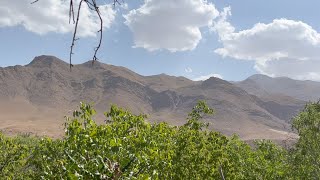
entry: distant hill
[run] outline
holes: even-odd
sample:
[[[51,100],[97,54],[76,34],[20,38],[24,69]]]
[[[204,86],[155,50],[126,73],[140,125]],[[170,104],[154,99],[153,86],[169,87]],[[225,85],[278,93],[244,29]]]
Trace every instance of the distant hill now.
[[[210,106],[216,110],[216,115],[204,120],[210,122],[210,127],[229,135],[234,133],[238,134],[244,139],[268,138],[273,139],[284,139],[288,137],[286,133],[290,128],[288,123],[292,115],[302,108],[305,102],[283,94],[275,94],[268,89],[261,88],[260,83],[240,82],[235,84],[213,77],[205,81],[196,82],[183,77],[176,77],[163,74],[151,76],[142,76],[126,68],[96,62],[92,67],[91,62],[73,66],[71,73],[68,64],[55,56],[37,56],[29,65],[0,68],[0,129],[8,133],[27,132],[33,132],[41,135],[60,136],[63,131],[63,116],[70,114],[70,110],[75,109],[80,101],[93,102],[98,111],[107,111],[111,103],[124,107],[135,113],[145,113],[150,115],[150,121],[165,121],[174,125],[180,125],[186,122],[185,117],[198,100],[206,100]],[[104,119],[101,112],[96,118],[101,124]]]
[[[275,94],[294,97],[295,98],[304,101],[316,101],[320,99],[320,82],[318,82],[307,80],[306,81],[294,80],[286,77],[282,77],[272,78],[265,75],[257,74],[250,77],[243,81],[235,83],[235,84],[244,89],[248,92],[255,95],[260,96],[268,96],[268,94]]]

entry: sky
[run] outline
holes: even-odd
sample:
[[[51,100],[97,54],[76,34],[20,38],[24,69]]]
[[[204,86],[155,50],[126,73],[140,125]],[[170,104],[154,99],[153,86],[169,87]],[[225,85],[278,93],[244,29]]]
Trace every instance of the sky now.
[[[100,10],[103,17],[103,37],[102,46],[98,54],[99,61],[109,64],[123,66],[143,75],[152,75],[164,73],[170,75],[186,77],[193,80],[204,80],[212,76],[218,77],[230,81],[241,81],[254,74],[263,74],[273,77],[285,76],[295,79],[320,81],[320,1],[316,0],[299,1],[295,0],[185,0],[126,0],[120,5],[113,7],[110,1],[102,1],[98,0],[101,4]],[[53,55],[68,62],[74,24],[69,24],[68,12],[69,8],[68,0],[41,0],[34,4],[30,4],[31,0],[0,0],[0,67],[29,64],[35,56],[44,55]],[[100,26],[97,16],[84,5],[81,9],[81,17],[77,37],[79,38],[74,49],[73,64],[80,64],[92,59],[94,49],[99,39],[97,32]]]

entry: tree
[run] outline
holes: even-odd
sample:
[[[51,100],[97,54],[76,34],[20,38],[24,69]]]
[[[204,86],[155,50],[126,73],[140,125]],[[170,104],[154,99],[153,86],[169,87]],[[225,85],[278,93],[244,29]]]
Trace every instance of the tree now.
[[[320,178],[320,103],[319,101],[315,103],[309,103],[305,106],[304,110],[293,119],[293,126],[297,131],[300,137],[293,150],[292,154],[293,172],[300,175],[300,177],[313,177],[316,179]]]
[[[67,118],[65,126],[65,136],[61,139],[42,138],[29,136],[6,137],[0,133],[0,178],[5,179],[132,179],[319,179],[320,175],[319,169],[320,151],[319,145],[320,103],[309,103],[303,111],[294,118],[293,126],[298,131],[300,138],[293,149],[285,149],[267,140],[256,141],[254,147],[250,146],[235,135],[228,137],[218,132],[205,129],[206,125],[199,120],[206,115],[214,112],[205,102],[200,101],[192,110],[183,126],[171,126],[165,122],[157,123],[152,123],[145,121],[145,115],[135,115],[124,109],[114,106],[105,115],[108,120],[105,124],[96,124],[93,117],[96,112],[90,104],[80,103],[80,109],[73,112],[73,117]]]

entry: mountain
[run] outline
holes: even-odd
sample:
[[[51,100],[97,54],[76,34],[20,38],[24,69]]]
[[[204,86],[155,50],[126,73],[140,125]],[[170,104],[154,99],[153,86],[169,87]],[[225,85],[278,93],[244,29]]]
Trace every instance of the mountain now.
[[[259,99],[265,101],[259,104],[270,112],[270,113],[275,114],[279,113],[277,117],[284,119],[290,120],[289,118],[293,116],[299,112],[304,106],[307,102],[312,101],[318,101],[320,98],[320,82],[310,81],[309,80],[303,81],[299,80],[295,80],[285,77],[279,77],[273,78],[265,75],[257,74],[250,77],[243,81],[233,83],[237,86],[243,89],[252,95],[259,97]],[[276,101],[277,105],[274,104]]]
[[[289,136],[287,132],[290,128],[288,124],[289,118],[287,114],[292,114],[296,112],[296,108],[302,101],[281,95],[281,98],[267,99],[248,93],[244,89],[239,87],[239,83],[235,84],[213,77],[205,81],[195,82],[186,78],[170,76],[163,74],[151,76],[142,76],[126,68],[95,62],[93,66],[91,62],[74,66],[70,72],[68,64],[56,57],[43,55],[35,58],[28,65],[0,68],[0,129],[6,133],[31,132],[41,135],[61,136],[63,132],[63,115],[70,115],[70,111],[76,108],[80,101],[93,102],[98,112],[106,111],[112,103],[126,108],[134,113],[145,113],[150,115],[148,121],[166,121],[171,124],[176,125],[184,124],[187,113],[191,111],[198,100],[206,100],[210,106],[216,110],[215,116],[203,119],[211,124],[210,127],[228,135],[235,133],[240,135],[244,139],[266,138],[271,139],[285,139]],[[95,117],[102,124],[104,120],[102,112]]]
[[[235,83],[240,87],[244,89],[248,92],[260,96],[269,96],[269,94],[275,94],[294,97],[299,100],[306,101],[316,101],[320,99],[320,82],[318,82],[307,80],[303,81],[299,80],[295,80],[285,77],[280,77],[272,78],[265,75],[257,74],[252,76],[241,82]]]

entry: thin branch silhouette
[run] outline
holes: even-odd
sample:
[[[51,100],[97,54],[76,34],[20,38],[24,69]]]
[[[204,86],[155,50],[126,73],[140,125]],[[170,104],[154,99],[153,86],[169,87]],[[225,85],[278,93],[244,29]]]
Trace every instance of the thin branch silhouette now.
[[[75,20],[74,3],[75,0],[70,0],[69,13],[69,24],[71,24],[71,22],[76,25],[74,27],[72,42],[71,43],[69,56],[70,72],[73,66],[72,61],[72,55],[74,54],[73,50],[76,42],[80,38],[77,38],[77,34],[78,26],[80,19],[80,11],[84,1],[87,5],[90,10],[95,12],[99,19],[100,25],[100,29],[96,32],[99,33],[99,40],[97,45],[94,49],[94,53],[92,59],[92,64],[93,66],[94,62],[98,60],[97,54],[102,44],[103,34],[103,19],[99,9],[99,5],[97,4],[96,0],[80,0],[79,4],[78,5],[78,10],[76,15],[76,19]],[[112,6],[114,9],[116,5],[122,5],[120,4],[124,2],[123,0],[121,2],[118,0],[113,0]],[[35,0],[30,3],[32,4],[36,3],[40,0]]]

